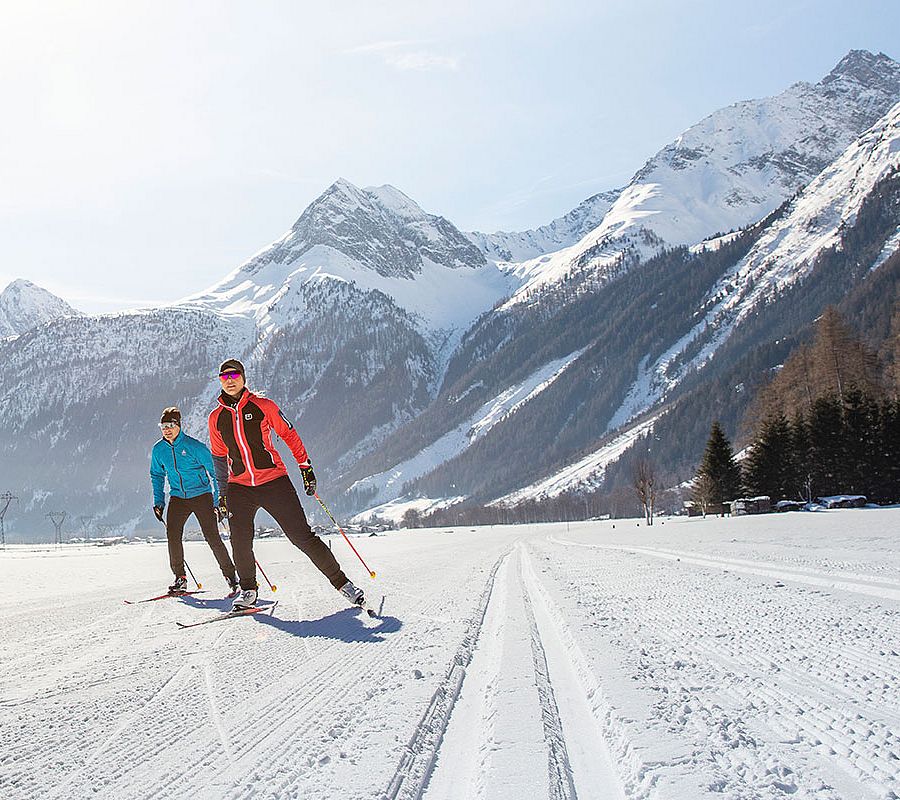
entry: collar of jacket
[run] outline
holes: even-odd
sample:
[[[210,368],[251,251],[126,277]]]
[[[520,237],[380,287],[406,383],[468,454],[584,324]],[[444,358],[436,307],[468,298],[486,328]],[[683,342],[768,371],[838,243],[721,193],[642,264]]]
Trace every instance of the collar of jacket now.
[[[221,405],[231,408],[235,408],[239,406],[244,399],[250,395],[245,385],[237,397],[233,397],[224,392],[224,389],[220,394],[218,400]]]
[[[162,440],[174,448],[185,436],[183,429],[181,429],[176,437],[170,442],[164,438]]]

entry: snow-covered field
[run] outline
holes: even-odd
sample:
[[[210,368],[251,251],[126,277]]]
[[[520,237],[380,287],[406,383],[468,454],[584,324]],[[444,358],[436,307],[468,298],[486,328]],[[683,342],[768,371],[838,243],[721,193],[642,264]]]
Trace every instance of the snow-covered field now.
[[[225,605],[211,555],[202,542],[185,545],[192,567],[210,591],[197,597],[128,606],[121,599],[152,596],[168,579],[164,546],[140,544],[103,548],[15,549],[0,552],[0,798],[93,798],[267,799],[272,798],[516,798],[891,798],[900,797],[900,508],[729,519],[663,520],[650,529],[633,521],[401,532],[356,541],[379,578],[371,583],[342,540],[331,540],[341,561],[384,613],[379,621],[347,608],[301,554],[283,539],[259,542],[258,559],[278,586],[276,612],[182,631],[174,622],[206,619]]]

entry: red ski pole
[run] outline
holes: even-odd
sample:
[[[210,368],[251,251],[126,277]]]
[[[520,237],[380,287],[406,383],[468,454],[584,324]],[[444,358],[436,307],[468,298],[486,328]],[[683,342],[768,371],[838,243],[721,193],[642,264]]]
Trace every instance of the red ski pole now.
[[[338,529],[364,567],[372,579],[376,579],[376,573],[369,568],[346,534],[317,493],[316,492],[315,497],[331,520]]]
[[[269,580],[266,574],[261,566],[257,560],[255,560],[256,565],[258,569],[259,569],[270,588],[273,593],[277,591],[277,586],[272,583]]]

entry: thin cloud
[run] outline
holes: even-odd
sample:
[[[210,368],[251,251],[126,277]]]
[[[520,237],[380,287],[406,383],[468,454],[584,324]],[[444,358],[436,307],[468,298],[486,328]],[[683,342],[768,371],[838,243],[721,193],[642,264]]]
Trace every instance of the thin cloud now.
[[[426,44],[429,40],[387,40],[361,45],[340,51],[345,54],[370,53],[375,53],[387,51],[405,47],[416,46]]]
[[[401,53],[403,54],[391,53],[385,54],[384,60],[388,64],[400,70],[431,71],[440,70],[459,71],[459,57],[447,56],[434,53],[422,52]]]
[[[442,54],[426,49],[413,49],[430,43],[430,40],[386,40],[353,47],[342,51],[345,54],[369,54],[379,56],[385,64],[399,70],[410,71],[458,71],[460,64],[459,57]]]

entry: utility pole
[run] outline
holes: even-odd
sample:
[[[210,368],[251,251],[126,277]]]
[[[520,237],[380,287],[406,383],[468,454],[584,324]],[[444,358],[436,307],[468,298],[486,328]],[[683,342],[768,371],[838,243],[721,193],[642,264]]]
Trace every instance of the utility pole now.
[[[2,508],[0,508],[0,547],[5,548],[5,539],[4,518],[7,511],[12,500],[18,501],[18,497],[13,495],[7,491],[0,495],[0,504],[2,504]]]
[[[56,511],[54,512],[48,512],[45,516],[51,520],[55,528],[56,532],[55,544],[60,545],[62,542],[61,530],[64,522],[67,516],[67,511]]]
[[[90,526],[93,521],[93,516],[82,515],[78,518],[80,523],[83,537],[86,541],[89,537]]]

